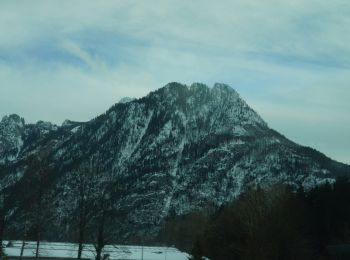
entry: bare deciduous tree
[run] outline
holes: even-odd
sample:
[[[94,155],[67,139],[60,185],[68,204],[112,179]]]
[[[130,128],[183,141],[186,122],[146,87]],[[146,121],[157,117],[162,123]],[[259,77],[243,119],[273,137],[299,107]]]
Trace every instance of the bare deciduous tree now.
[[[52,150],[52,145],[48,144],[45,148],[37,154],[33,155],[28,158],[28,168],[31,173],[33,183],[33,187],[35,191],[33,197],[31,212],[31,221],[34,226],[34,234],[36,242],[35,257],[37,260],[39,257],[40,241],[41,241],[44,225],[47,221],[46,217],[48,213],[49,209],[48,202],[45,198],[45,190],[48,188],[49,178],[51,171],[48,166],[48,158]]]
[[[90,163],[89,165],[85,164],[81,165],[78,170],[72,173],[69,181],[73,188],[72,192],[72,196],[76,199],[76,207],[78,208],[72,210],[77,210],[77,238],[78,246],[77,259],[82,259],[83,246],[86,241],[86,234],[88,226],[92,219],[95,212],[93,205],[94,197],[96,197],[98,182],[96,168]]]

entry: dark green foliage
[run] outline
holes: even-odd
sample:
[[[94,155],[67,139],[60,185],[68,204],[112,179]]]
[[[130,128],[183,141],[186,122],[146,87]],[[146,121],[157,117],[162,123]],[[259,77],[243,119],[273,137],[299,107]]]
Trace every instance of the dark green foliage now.
[[[222,210],[222,211],[209,228],[204,238],[207,250],[206,255],[212,259],[308,259],[307,244],[307,230],[301,203],[298,203],[298,198],[286,186],[274,186],[266,191],[259,188],[246,193]]]
[[[193,242],[198,238],[202,237],[209,222],[209,220],[206,213],[202,212],[192,213],[184,216],[176,217],[171,220],[167,221],[167,222],[160,234],[158,240],[162,242],[170,245],[174,245],[178,248],[185,251],[191,251],[193,246]]]
[[[195,213],[176,218],[168,222],[165,229],[167,237],[164,241],[190,253],[192,259],[200,259],[205,256],[211,259],[233,260],[237,259],[244,260],[284,259],[288,260],[299,259],[324,259],[327,255],[327,246],[331,245],[348,244],[350,240],[350,181],[343,178],[332,184],[327,184],[306,192],[301,189],[297,191],[293,191],[285,185],[275,185],[267,189],[259,188],[245,192],[236,200],[222,207],[212,214]]]
[[[337,181],[334,185],[325,185],[315,189],[310,192],[307,197],[310,208],[314,217],[314,223],[317,236],[321,245],[328,244],[335,244],[348,243],[350,240],[350,184],[349,180],[342,178]]]
[[[199,240],[198,238],[195,242],[191,251],[191,257],[190,255],[189,260],[202,260],[203,258],[203,248],[202,248],[203,246]]]

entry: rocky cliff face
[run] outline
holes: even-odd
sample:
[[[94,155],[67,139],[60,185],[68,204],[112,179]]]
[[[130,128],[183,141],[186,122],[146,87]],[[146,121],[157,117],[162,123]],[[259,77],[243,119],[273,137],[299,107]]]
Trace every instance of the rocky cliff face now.
[[[23,142],[22,137],[24,129],[24,124],[25,126],[24,120],[17,115],[12,115],[8,116],[5,116],[0,123],[0,164],[8,163],[12,161],[17,157],[19,153],[22,148]]]
[[[187,86],[176,83],[172,83],[150,94],[144,98],[117,103],[104,114],[88,122],[82,123],[67,121],[61,126],[40,122],[34,125],[26,125],[23,119],[15,115],[4,117],[0,124],[0,190],[12,198],[13,202],[9,202],[9,219],[13,220],[11,226],[14,235],[21,220],[28,209],[23,205],[31,202],[24,203],[18,192],[25,189],[35,170],[28,161],[31,155],[45,154],[45,160],[41,160],[49,173],[47,188],[44,195],[50,206],[50,232],[46,235],[52,239],[67,239],[72,232],[77,199],[74,193],[76,183],[72,180],[82,166],[94,164],[98,169],[97,183],[108,183],[120,192],[111,193],[111,206],[124,214],[122,218],[115,216],[111,227],[122,239],[133,237],[135,233],[144,231],[151,236],[156,234],[159,227],[167,216],[175,214],[183,214],[210,204],[218,206],[234,198],[250,186],[271,184],[277,182],[284,182],[296,187],[302,186],[307,189],[324,182],[332,182],[337,176],[350,174],[350,167],[332,160],[317,151],[294,143],[268,127],[261,117],[242,100],[237,92],[227,85],[217,84],[210,88],[202,84]]]

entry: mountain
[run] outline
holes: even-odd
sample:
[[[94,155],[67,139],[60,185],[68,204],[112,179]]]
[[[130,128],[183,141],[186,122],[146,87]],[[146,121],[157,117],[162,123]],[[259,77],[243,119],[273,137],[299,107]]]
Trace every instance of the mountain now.
[[[308,189],[326,182],[332,183],[337,176],[350,175],[350,166],[332,160],[314,149],[302,146],[291,141],[269,127],[259,115],[243,101],[235,90],[224,84],[216,84],[211,88],[203,84],[196,83],[188,86],[177,83],[170,83],[164,87],[140,99],[128,99],[115,104],[105,113],[88,122],[74,122],[66,120],[60,127],[43,121],[33,124],[25,124],[24,120],[16,115],[5,116],[0,123],[0,191],[8,196],[8,217],[10,225],[9,231],[14,237],[22,235],[24,216],[30,215],[35,209],[29,205],[33,202],[38,169],[44,169],[47,174],[42,195],[48,207],[46,219],[50,227],[43,236],[55,240],[72,240],[77,213],[76,177],[83,169],[94,168],[94,187],[107,187],[100,184],[113,186],[109,208],[115,209],[110,227],[117,236],[116,240],[129,241],[140,234],[147,237],[155,237],[166,217],[184,214],[196,209],[210,205],[219,206],[233,199],[246,189],[258,185],[263,186],[278,182],[286,183],[297,188],[301,186]],[[39,158],[37,163],[31,163],[33,155]],[[100,193],[102,188],[96,188],[96,193]]]

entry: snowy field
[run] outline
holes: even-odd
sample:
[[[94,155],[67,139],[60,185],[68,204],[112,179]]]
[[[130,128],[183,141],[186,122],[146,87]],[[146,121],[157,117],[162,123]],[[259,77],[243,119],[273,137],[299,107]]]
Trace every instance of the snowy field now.
[[[116,245],[106,245],[102,254],[108,254],[110,260],[117,259],[140,260],[142,259],[147,260],[188,260],[188,254],[171,247],[126,246]],[[39,253],[40,257],[65,258],[77,258],[77,244],[69,243],[57,243],[41,242]],[[18,257],[20,254],[22,243],[21,241],[11,241],[11,243],[5,242],[4,245],[6,254],[11,257]],[[23,256],[26,257],[34,257],[35,255],[36,243],[32,241],[27,241],[25,245]],[[94,259],[95,257],[94,247],[91,245],[85,245],[82,256],[83,258]]]

